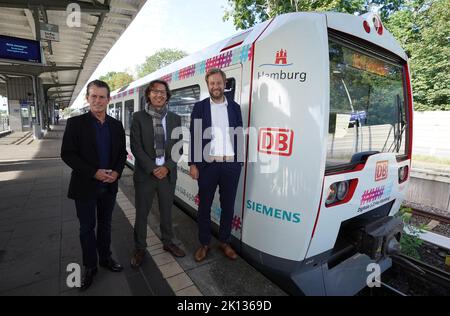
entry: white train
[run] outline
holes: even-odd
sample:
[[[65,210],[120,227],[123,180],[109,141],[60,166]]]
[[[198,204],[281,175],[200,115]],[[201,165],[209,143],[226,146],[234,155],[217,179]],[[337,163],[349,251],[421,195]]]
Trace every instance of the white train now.
[[[360,16],[336,13],[292,13],[279,16],[213,45],[113,92],[108,112],[123,122],[128,136],[133,112],[144,108],[144,89],[151,80],[161,78],[169,82],[173,94],[170,103],[170,109],[182,116],[184,126],[189,127],[191,111],[194,103],[209,96],[204,76],[211,67],[221,68],[227,75],[227,93],[241,105],[244,127],[252,131],[246,136],[247,159],[241,175],[235,207],[233,226],[234,245],[243,256],[290,293],[312,295],[353,295],[365,287],[379,268],[381,272],[389,268],[391,263],[390,255],[397,253],[403,224],[395,215],[398,211],[408,184],[412,144],[412,95],[407,56],[393,36],[385,29],[378,16],[371,14]],[[176,193],[178,202],[195,215],[197,207],[197,183],[188,176],[187,156],[188,147],[186,142],[183,158],[178,167],[179,176]],[[218,193],[212,209],[212,220],[217,224],[220,217]],[[274,161],[277,167],[275,172],[264,171]],[[134,159],[130,152],[128,162],[133,166]]]

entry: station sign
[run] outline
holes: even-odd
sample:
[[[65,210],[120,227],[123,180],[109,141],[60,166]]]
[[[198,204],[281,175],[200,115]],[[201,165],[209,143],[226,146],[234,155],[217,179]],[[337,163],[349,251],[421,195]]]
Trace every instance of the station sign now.
[[[49,24],[41,22],[40,25],[40,30],[41,40],[58,41],[59,43],[59,29],[58,25]]]
[[[13,37],[2,35],[0,35],[0,59],[4,59],[8,60],[25,62],[38,63],[42,63],[41,54],[41,50],[40,43],[37,41],[20,38]]]

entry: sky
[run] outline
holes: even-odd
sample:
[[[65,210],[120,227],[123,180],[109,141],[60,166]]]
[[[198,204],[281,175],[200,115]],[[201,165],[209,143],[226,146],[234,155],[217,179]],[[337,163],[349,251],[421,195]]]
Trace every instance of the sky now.
[[[180,49],[190,54],[196,52],[238,32],[235,28],[231,19],[225,22],[223,20],[224,11],[228,6],[228,0],[169,0],[147,0],[146,4],[100,64],[89,80],[93,80],[111,71],[127,71],[134,73],[137,66],[145,61],[146,57],[151,55],[160,49],[165,48]],[[84,88],[74,103],[75,108],[82,107],[84,103]]]

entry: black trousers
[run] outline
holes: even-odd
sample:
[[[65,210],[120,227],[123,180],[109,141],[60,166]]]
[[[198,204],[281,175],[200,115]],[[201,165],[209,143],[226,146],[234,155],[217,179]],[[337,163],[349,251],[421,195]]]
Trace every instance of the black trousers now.
[[[92,199],[79,199],[75,200],[77,214],[80,224],[80,239],[83,257],[83,265],[87,268],[92,268],[97,267],[98,259],[105,262],[111,255],[110,245],[111,243],[111,226],[112,214],[116,200],[116,194],[109,192],[107,188],[98,188],[97,197]],[[94,232],[97,225],[97,233]]]
[[[212,162],[199,169],[199,177],[198,181],[199,189],[199,197],[198,218],[199,240],[202,245],[209,245],[211,238],[211,208],[217,187],[219,185],[219,189],[221,212],[219,234],[219,241],[229,244],[231,235],[232,222],[234,214],[234,207],[238,183],[241,171],[241,164],[237,162]]]

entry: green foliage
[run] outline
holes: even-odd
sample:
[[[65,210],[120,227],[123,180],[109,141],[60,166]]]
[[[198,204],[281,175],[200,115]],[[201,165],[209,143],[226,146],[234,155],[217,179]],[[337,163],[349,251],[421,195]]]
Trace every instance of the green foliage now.
[[[165,48],[160,50],[159,50],[154,54],[146,58],[145,62],[137,67],[138,77],[140,78],[146,75],[156,71],[188,55],[186,52],[176,49],[169,49]]]
[[[405,9],[392,14],[386,24],[387,27],[400,42],[402,46],[410,57],[412,86],[413,90],[415,106],[415,110],[423,111],[428,110],[450,110],[450,16],[449,12],[450,4],[450,0],[436,0],[432,1],[416,0],[409,0],[405,5]]]
[[[104,81],[109,85],[111,91],[113,91],[130,83],[134,80],[133,76],[125,72],[110,72],[105,75],[106,76],[102,76],[98,79]]]
[[[435,157],[436,156],[421,155],[417,154],[413,154],[413,161],[420,161],[438,164],[449,165],[450,167],[450,159]]]
[[[373,5],[379,8],[382,17],[386,17],[401,6],[404,0],[382,1],[384,0],[356,0],[352,1],[346,0],[228,0],[230,8],[225,11],[224,20],[232,19],[237,29],[246,29],[258,23],[283,13],[296,12],[321,11],[330,11],[346,13],[364,13],[370,11],[369,8]]]
[[[410,234],[403,233],[400,242],[401,252],[406,255],[420,260],[420,255],[417,249],[422,246],[423,242],[418,236],[422,233],[424,229],[423,225],[419,227],[415,226],[416,225],[411,224],[411,208],[406,208],[402,206],[399,213],[403,221],[405,226],[410,232]]]
[[[76,110],[70,107],[67,108],[66,107],[63,111],[63,116],[66,117],[71,117],[71,114]]]
[[[353,1],[339,0],[228,0],[229,8],[225,11],[224,20],[232,19],[237,29],[246,29],[258,23],[283,13],[303,11],[330,11],[362,14],[368,12],[373,8],[377,9],[386,27],[401,44],[410,58],[411,76],[415,109],[419,111],[432,110],[450,110],[450,16],[449,12],[450,0],[359,0]]]

